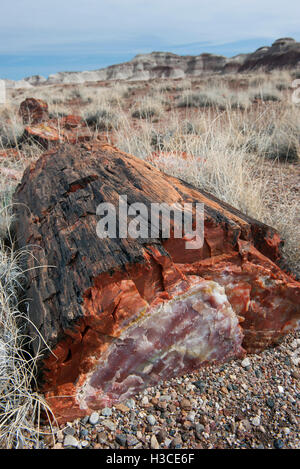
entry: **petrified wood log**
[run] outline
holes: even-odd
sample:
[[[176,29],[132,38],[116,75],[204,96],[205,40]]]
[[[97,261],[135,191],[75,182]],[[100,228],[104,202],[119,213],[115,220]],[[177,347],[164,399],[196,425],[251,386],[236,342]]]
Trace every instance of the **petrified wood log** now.
[[[93,140],[94,135],[80,116],[75,115],[71,115],[55,118],[50,118],[48,111],[48,104],[40,99],[28,98],[20,104],[19,113],[23,120],[23,122],[26,126],[23,135],[20,140],[20,143],[33,140],[40,144],[45,150],[57,147],[63,142],[73,144]]]
[[[177,179],[165,175],[147,163],[107,145],[92,144],[62,145],[58,150],[46,153],[26,170],[14,197],[17,224],[16,231],[19,246],[32,249],[34,255],[27,258],[28,280],[26,296],[29,300],[29,315],[33,325],[29,331],[33,338],[37,335],[35,328],[41,332],[53,353],[46,353],[40,365],[40,386],[44,390],[57,417],[62,421],[88,414],[92,410],[124,400],[144,387],[165,379],[198,369],[204,365],[242,356],[246,352],[256,352],[276,342],[297,324],[300,316],[299,304],[300,284],[278,267],[281,239],[273,229],[248,217],[212,196]],[[98,204],[107,202],[117,205],[120,195],[126,195],[128,204],[139,202],[148,207],[153,203],[179,204],[196,202],[204,204],[204,245],[196,249],[186,249],[186,239],[174,238],[175,217],[170,237],[149,238],[112,238],[100,239],[97,235],[97,224],[100,218],[96,213]],[[33,344],[37,351],[38,340]]]

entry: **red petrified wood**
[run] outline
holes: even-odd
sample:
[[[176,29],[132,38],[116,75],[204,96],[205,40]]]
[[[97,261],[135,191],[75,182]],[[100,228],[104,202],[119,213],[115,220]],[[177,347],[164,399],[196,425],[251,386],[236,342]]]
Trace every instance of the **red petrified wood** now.
[[[299,301],[300,284],[278,267],[281,239],[273,229],[246,216],[212,196],[177,179],[165,175],[144,161],[109,146],[93,144],[62,145],[57,151],[45,154],[27,169],[14,197],[17,220],[16,233],[20,247],[31,246],[34,255],[27,258],[28,280],[26,295],[29,300],[29,317],[45,339],[53,353],[46,352],[40,367],[40,383],[57,417],[62,421],[85,415],[95,409],[122,401],[145,387],[166,379],[199,369],[203,365],[221,362],[251,352],[257,352],[276,342],[296,325],[300,317]],[[204,203],[204,245],[195,249],[186,249],[186,239],[173,238],[176,222],[174,218],[170,237],[147,238],[119,237],[100,239],[97,235],[97,225],[100,218],[96,213],[98,205],[106,201],[117,207],[120,197],[126,195],[128,205],[138,202],[149,208],[151,203],[181,204],[186,203]],[[32,326],[28,332],[35,338],[37,332]],[[116,215],[117,225],[124,222]],[[34,270],[37,259],[40,267]],[[34,350],[39,347],[35,339]]]
[[[59,119],[53,119],[34,125],[25,126],[24,139],[32,139],[38,142],[42,146],[47,149],[57,146],[62,142],[75,143],[88,141],[93,139],[93,134],[89,128],[84,123],[79,116],[70,115]]]
[[[40,99],[32,98],[28,98],[20,104],[19,113],[23,120],[23,124],[30,124],[34,125],[49,119],[48,108],[48,104]]]
[[[74,144],[80,142],[84,142],[92,140],[94,137],[93,133],[86,125],[80,116],[74,115],[62,116],[64,117],[50,118],[48,111],[48,107],[47,103],[41,100],[33,98],[29,98],[21,103],[19,112],[23,119],[23,123],[26,124],[23,136],[23,141],[33,140],[39,143],[43,148],[48,149],[58,147],[61,143],[65,142]]]

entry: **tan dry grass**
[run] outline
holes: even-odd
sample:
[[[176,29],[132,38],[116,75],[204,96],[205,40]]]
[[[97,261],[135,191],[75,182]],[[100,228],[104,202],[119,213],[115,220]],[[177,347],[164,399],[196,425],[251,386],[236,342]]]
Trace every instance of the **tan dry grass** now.
[[[0,265],[0,448],[19,448],[38,447],[39,436],[42,432],[40,426],[40,420],[42,410],[48,417],[50,423],[53,418],[50,408],[41,395],[34,391],[33,386],[35,382],[36,370],[36,364],[45,347],[40,347],[40,352],[33,357],[29,351],[30,339],[26,333],[26,325],[29,321],[24,307],[26,303],[20,309],[19,296],[26,273],[21,268],[23,256],[30,255],[24,251],[16,250],[8,229],[12,217],[11,212],[11,207],[7,206],[7,199],[2,202],[1,216]],[[10,239],[10,247],[3,243],[5,237]],[[39,342],[43,345],[42,337]]]
[[[159,168],[213,194],[247,214],[275,227],[286,241],[284,252],[286,258],[295,273],[300,274],[300,250],[299,201],[291,202],[294,198],[293,188],[285,183],[285,168],[282,164],[282,178],[276,183],[276,198],[271,173],[267,174],[271,181],[266,180],[263,162],[268,158],[274,160],[274,164],[278,164],[278,160],[285,162],[299,159],[300,117],[299,109],[288,100],[284,103],[269,103],[263,106],[253,106],[246,110],[234,109],[229,105],[220,110],[213,107],[191,113],[187,107],[184,119],[181,111],[175,108],[166,121],[162,120],[157,124],[146,118],[139,127],[133,126],[131,120],[125,116],[115,135],[117,146],[127,152],[132,153],[145,159],[155,152],[157,156],[151,161]],[[182,159],[182,151],[189,155],[189,160]],[[295,177],[300,175],[295,168]]]

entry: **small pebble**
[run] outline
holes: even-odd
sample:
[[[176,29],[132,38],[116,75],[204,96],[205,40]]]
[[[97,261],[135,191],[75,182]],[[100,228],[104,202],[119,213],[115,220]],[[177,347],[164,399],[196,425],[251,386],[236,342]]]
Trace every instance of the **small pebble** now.
[[[275,404],[274,400],[272,398],[268,398],[266,402],[267,406],[272,409],[273,407],[274,409]]]
[[[64,439],[64,444],[63,442],[64,447],[77,447],[79,442],[78,441],[74,436],[70,435],[66,435]]]
[[[116,410],[118,410],[123,413],[125,413],[129,412],[130,408],[129,410],[129,407],[121,403],[120,404],[116,404],[115,406]]]
[[[152,426],[156,424],[156,418],[152,415],[148,415],[147,418],[148,423]]]
[[[112,411],[111,408],[106,407],[102,409],[101,414],[106,417],[108,417],[112,415]]]
[[[134,446],[139,443],[139,442],[135,435],[127,435],[127,445],[130,446]]]
[[[191,421],[189,422],[194,422],[195,420],[196,413],[194,411],[190,411],[192,412],[189,412],[187,416],[187,420]]]
[[[150,443],[151,449],[159,449],[160,447],[160,446],[157,439],[155,435],[152,435],[151,437],[151,441]]]
[[[276,439],[275,441],[274,439],[273,445],[274,443],[274,448],[277,449],[282,449],[284,446],[284,442],[280,439]]]
[[[92,425],[96,425],[99,421],[99,416],[98,412],[94,412],[90,415],[89,419],[89,423]]]
[[[167,431],[164,429],[160,429],[156,436],[156,437],[159,443],[162,443],[167,437]]]
[[[126,401],[126,406],[130,409],[134,409],[135,407],[135,403],[134,399],[130,399]]]
[[[149,404],[149,400],[147,396],[144,396],[142,399],[141,404],[144,405],[148,405]]]
[[[63,434],[65,435],[69,435],[74,436],[76,432],[76,431],[73,427],[69,426],[65,427],[63,430]]]
[[[126,445],[127,439],[127,435],[125,434],[117,434],[115,438],[116,442],[121,446],[125,447]]]
[[[182,399],[180,403],[180,407],[185,410],[190,410],[191,408],[191,404],[190,400],[183,398],[185,399]]]
[[[80,433],[80,437],[83,438],[87,437],[89,434],[89,430],[85,428],[84,428],[82,429],[81,429]]]
[[[57,441],[60,443],[62,443],[64,439],[64,435],[62,430],[58,430],[56,434]]]
[[[98,443],[100,443],[105,444],[107,441],[107,436],[106,432],[103,431],[99,433],[98,432],[97,437]]]
[[[251,367],[251,363],[248,357],[246,357],[246,358],[242,360],[241,365],[242,367],[246,369]]]
[[[252,425],[257,426],[261,425],[260,424],[260,418],[259,416],[255,416],[251,421]]]
[[[102,425],[112,431],[114,431],[116,428],[116,424],[110,420],[103,420],[101,423]]]

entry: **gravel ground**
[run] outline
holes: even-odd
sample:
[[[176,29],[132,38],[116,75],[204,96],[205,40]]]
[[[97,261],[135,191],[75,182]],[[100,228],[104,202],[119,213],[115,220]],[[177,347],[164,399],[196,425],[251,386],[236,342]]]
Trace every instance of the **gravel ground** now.
[[[243,360],[234,361],[218,367],[205,368],[194,374],[175,379],[150,388],[122,404],[95,412],[90,416],[70,423],[56,431],[54,436],[48,435],[41,437],[40,447],[60,449],[69,448],[117,449],[121,448],[140,449],[201,449],[242,448],[263,449],[300,448],[299,413],[300,383],[300,330],[286,338],[277,348],[269,349],[258,355],[252,355]]]

